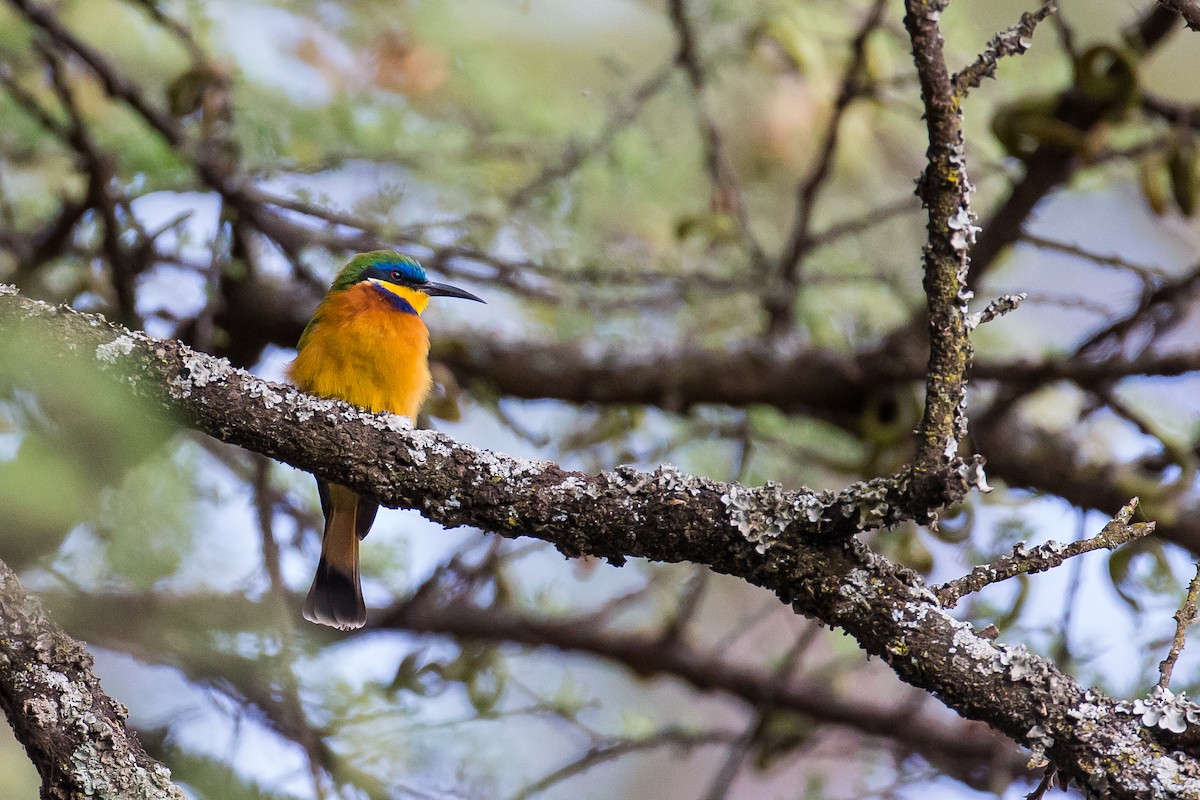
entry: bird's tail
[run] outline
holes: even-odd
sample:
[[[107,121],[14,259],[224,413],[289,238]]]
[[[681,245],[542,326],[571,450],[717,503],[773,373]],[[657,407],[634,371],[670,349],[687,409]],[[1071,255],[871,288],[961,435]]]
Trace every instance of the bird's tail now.
[[[304,606],[304,617],[309,621],[346,630],[362,627],[366,620],[366,609],[361,590],[359,563],[359,498],[353,491],[341,486],[331,484],[323,488],[329,502],[322,503],[326,521],[319,564]]]

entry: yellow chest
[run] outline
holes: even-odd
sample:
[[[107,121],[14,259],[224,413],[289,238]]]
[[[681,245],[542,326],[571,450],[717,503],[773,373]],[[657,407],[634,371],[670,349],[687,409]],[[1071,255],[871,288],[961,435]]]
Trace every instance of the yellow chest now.
[[[288,370],[289,376],[300,389],[312,394],[337,398],[374,411],[387,411],[415,418],[432,385],[428,364],[429,333],[419,315],[397,310],[372,287],[364,284],[327,297],[318,309],[302,341],[297,357]]]

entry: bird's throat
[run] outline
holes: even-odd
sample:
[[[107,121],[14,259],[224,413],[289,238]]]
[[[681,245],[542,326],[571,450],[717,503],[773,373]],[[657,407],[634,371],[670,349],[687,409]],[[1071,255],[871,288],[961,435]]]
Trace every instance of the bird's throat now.
[[[383,281],[371,281],[372,286],[394,308],[399,311],[419,315],[427,307],[429,299],[428,295],[401,285]]]

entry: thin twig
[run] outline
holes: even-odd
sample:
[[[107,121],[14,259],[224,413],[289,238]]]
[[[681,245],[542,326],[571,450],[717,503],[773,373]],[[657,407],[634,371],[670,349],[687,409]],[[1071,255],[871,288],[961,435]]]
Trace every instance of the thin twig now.
[[[742,189],[733,169],[721,131],[708,107],[706,92],[707,77],[700,56],[696,32],[686,12],[684,0],[668,0],[668,15],[677,39],[676,63],[683,69],[692,90],[705,151],[705,160],[714,192],[714,204],[729,212],[738,225],[738,231],[755,272],[761,275],[766,269],[766,257],[752,229]]]
[[[734,732],[717,731],[694,733],[676,729],[664,729],[648,737],[615,739],[604,741],[590,748],[584,754],[523,788],[512,796],[514,800],[525,800],[598,765],[615,759],[629,753],[670,746],[689,750],[695,748],[736,741],[740,735]]]
[[[794,220],[780,263],[779,272],[787,290],[786,295],[781,295],[774,305],[769,305],[769,333],[779,335],[788,327],[795,310],[795,295],[801,281],[801,269],[805,255],[812,249],[814,243],[811,231],[813,215],[820,192],[828,183],[839,141],[839,136],[845,115],[852,103],[864,94],[864,77],[868,37],[880,26],[887,0],[876,0],[852,40],[850,60],[846,68],[832,113],[826,126],[819,152],[809,174],[796,188]]]
[[[953,608],[963,596],[979,591],[989,585],[1000,582],[1021,574],[1033,574],[1055,568],[1070,558],[1099,549],[1113,550],[1129,542],[1153,533],[1155,522],[1137,523],[1130,522],[1138,503],[1135,497],[1093,538],[1065,544],[1054,541],[1029,549],[1020,544],[1015,547],[1012,555],[1003,557],[989,564],[975,567],[969,574],[936,587],[932,590],[944,608]]]
[[[993,77],[1001,58],[1025,53],[1031,45],[1030,39],[1039,23],[1056,11],[1053,0],[1044,0],[1042,7],[1037,11],[1024,13],[1017,24],[1002,32],[996,34],[989,42],[986,48],[973,63],[953,77],[956,98],[960,101],[965,98],[971,88],[980,86],[984,78]]]
[[[281,640],[277,674],[279,683],[281,709],[290,719],[291,725],[288,735],[299,743],[305,752],[315,796],[320,800],[328,796],[327,782],[321,767],[330,768],[328,761],[332,756],[319,733],[309,724],[301,696],[299,683],[293,667],[299,655],[296,645],[295,620],[290,592],[282,576],[281,553],[274,531],[274,490],[270,484],[271,460],[255,454],[252,458],[254,502],[263,556],[263,567],[269,579],[271,602],[278,617],[277,632]]]
[[[1087,249],[1078,244],[1051,239],[1023,231],[1018,240],[1035,246],[1040,249],[1074,256],[1098,265],[1111,267],[1131,273],[1137,277],[1145,284],[1152,278],[1166,280],[1169,276],[1166,270],[1158,266],[1137,263],[1115,254],[1101,254]]]
[[[1197,562],[1197,570],[1189,585],[1183,602],[1173,616],[1177,623],[1170,650],[1159,666],[1160,678],[1157,685],[1162,689],[1168,689],[1174,667],[1185,645],[1187,629],[1196,621],[1200,602],[1200,562]]]
[[[589,142],[569,146],[556,164],[548,166],[530,181],[514,192],[509,201],[510,207],[517,208],[526,204],[533,195],[548,185],[575,172],[586,161],[610,146],[615,136],[637,118],[648,102],[658,94],[667,84],[675,70],[669,66],[658,70],[647,80],[637,87],[629,98],[617,105],[600,131]]]

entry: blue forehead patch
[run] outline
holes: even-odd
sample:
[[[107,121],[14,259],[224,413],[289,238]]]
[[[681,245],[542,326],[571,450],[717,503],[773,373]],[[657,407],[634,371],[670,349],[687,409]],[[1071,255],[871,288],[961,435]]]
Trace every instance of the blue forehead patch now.
[[[423,267],[415,261],[405,258],[399,260],[381,263],[377,265],[379,269],[386,271],[399,271],[409,281],[416,283],[423,283],[427,281],[426,273]]]

